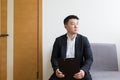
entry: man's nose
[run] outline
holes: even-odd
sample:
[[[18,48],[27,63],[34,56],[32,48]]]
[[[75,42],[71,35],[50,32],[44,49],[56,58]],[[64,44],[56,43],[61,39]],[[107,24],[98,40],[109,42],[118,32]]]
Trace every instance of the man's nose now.
[[[76,28],[78,28],[78,25],[73,26]]]

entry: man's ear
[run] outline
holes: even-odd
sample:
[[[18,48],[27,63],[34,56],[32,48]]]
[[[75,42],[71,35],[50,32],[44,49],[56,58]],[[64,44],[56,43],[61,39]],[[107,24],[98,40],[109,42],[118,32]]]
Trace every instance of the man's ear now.
[[[65,28],[67,28],[67,25],[64,25]]]

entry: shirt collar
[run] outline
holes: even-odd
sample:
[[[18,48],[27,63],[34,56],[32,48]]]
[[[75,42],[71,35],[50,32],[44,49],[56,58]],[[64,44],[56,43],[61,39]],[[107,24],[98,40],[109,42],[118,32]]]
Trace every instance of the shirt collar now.
[[[72,41],[69,36],[67,33],[67,38]],[[76,39],[77,35],[77,33],[73,39],[74,41]]]

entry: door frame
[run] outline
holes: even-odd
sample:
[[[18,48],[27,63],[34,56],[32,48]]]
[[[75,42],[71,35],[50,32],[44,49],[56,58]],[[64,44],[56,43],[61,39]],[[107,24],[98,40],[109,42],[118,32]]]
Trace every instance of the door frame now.
[[[38,57],[39,61],[38,59],[38,66],[39,76],[39,80],[43,80],[43,65],[42,61],[43,63],[42,59],[43,61],[42,54],[42,0],[38,0],[39,2],[38,8],[39,10],[38,9],[39,13],[38,11],[39,17],[39,21],[38,19],[39,27],[39,41],[38,39],[39,43],[38,41],[39,44],[38,49],[39,47],[38,51],[39,49],[38,55],[39,59]]]

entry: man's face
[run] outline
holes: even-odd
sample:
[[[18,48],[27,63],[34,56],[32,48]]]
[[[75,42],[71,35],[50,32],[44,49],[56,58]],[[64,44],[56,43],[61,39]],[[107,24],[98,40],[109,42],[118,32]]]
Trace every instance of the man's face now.
[[[73,34],[77,34],[78,32],[78,20],[76,19],[70,19],[66,25],[65,26],[66,29],[68,33]]]

